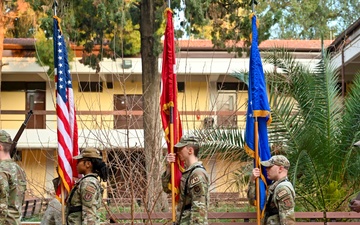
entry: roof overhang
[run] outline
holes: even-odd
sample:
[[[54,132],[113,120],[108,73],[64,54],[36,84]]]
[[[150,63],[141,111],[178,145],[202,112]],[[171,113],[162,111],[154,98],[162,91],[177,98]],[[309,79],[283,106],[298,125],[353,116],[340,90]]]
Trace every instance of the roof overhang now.
[[[353,79],[356,73],[360,72],[360,18],[350,26],[342,33],[338,36],[334,42],[328,47],[328,51],[331,55],[332,63],[338,71],[342,71],[345,81],[349,81]]]

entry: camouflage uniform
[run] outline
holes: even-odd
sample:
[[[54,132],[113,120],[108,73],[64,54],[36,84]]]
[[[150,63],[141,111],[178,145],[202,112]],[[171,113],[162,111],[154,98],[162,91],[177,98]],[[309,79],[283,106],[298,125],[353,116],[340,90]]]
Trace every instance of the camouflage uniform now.
[[[180,189],[180,199],[177,208],[176,219],[177,217],[177,224],[181,225],[198,224],[208,224],[207,218],[209,202],[210,199],[209,194],[209,178],[207,173],[202,166],[202,162],[196,162],[184,171],[181,178]],[[168,186],[168,184],[170,181],[171,175],[166,172],[162,176],[162,182],[163,190],[167,193],[172,193]],[[186,193],[185,192],[185,185],[188,178]]]
[[[265,208],[265,215],[262,222],[263,225],[295,225],[295,214],[294,210],[295,206],[295,192],[291,182],[289,182],[287,177],[283,177],[278,180],[274,181],[268,188],[267,198]],[[290,166],[290,163],[286,157],[281,155],[275,155],[277,156],[272,156],[269,160],[260,162],[262,163],[260,164],[266,167],[270,167],[276,165],[285,167],[287,170]],[[251,181],[249,185],[248,196],[251,205],[255,205],[255,200],[256,192],[255,181]]]
[[[67,200],[66,216],[67,224],[72,225],[91,225],[100,224],[99,216],[97,212],[101,205],[102,196],[102,192],[99,180],[97,178],[97,174],[91,173],[86,175],[77,182],[71,191]]]
[[[0,160],[0,225],[7,224],[15,225],[16,224],[20,224],[22,207],[25,198],[26,184],[26,176],[24,170],[15,162],[12,159]]]
[[[41,225],[62,225],[61,207],[62,207],[60,202],[55,198],[53,198],[49,203],[45,212],[42,218]]]
[[[267,198],[265,212],[265,217],[263,220],[262,224],[267,225],[291,225],[295,224],[295,216],[294,212],[295,202],[295,192],[291,183],[287,179],[287,177],[279,180],[270,185],[268,189],[268,193]],[[255,182],[251,182],[248,193],[248,197],[251,199],[255,199]],[[254,205],[254,200],[250,202]]]

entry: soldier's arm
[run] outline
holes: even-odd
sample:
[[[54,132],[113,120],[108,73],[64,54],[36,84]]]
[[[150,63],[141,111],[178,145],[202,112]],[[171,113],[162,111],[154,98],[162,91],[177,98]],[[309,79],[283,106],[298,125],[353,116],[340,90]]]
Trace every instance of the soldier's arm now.
[[[161,180],[162,178],[162,185],[163,191],[167,193],[171,193],[171,190],[169,186],[172,184],[170,184],[171,174],[167,171],[165,171],[162,175]]]
[[[189,179],[188,188],[189,186],[189,194],[191,198],[191,209],[190,224],[204,224],[205,221],[206,223],[207,217],[208,203],[209,199],[207,199],[208,197],[208,191],[209,185],[205,175],[201,172],[195,170]]]
[[[46,209],[41,221],[41,225],[46,225],[51,223],[52,221],[54,224],[55,220],[53,216],[54,210],[54,209],[52,205],[50,205],[52,204],[50,203],[54,200],[50,201],[47,208]]]
[[[256,192],[255,181],[251,180],[250,181],[248,185],[247,197],[249,202],[249,204],[254,206],[256,201],[255,202],[256,198]]]
[[[0,172],[0,225],[5,224],[5,218],[7,217],[8,211],[8,205],[9,191],[9,187],[7,174]]]
[[[249,182],[247,195],[250,205],[255,205],[256,199],[256,190],[255,183],[257,178],[260,177],[261,173],[260,169],[258,168],[253,168],[251,177]]]
[[[275,194],[276,198],[276,202],[278,207],[279,213],[280,225],[295,225],[295,214],[294,210],[295,206],[295,201],[290,189],[286,186],[285,186],[278,188]]]
[[[96,212],[97,210],[96,206],[98,198],[98,195],[100,195],[100,193],[98,193],[98,188],[94,182],[88,181],[87,182],[83,181],[85,183],[81,184],[80,188],[81,192],[82,212],[82,225],[94,225],[96,224],[98,219],[97,216]]]

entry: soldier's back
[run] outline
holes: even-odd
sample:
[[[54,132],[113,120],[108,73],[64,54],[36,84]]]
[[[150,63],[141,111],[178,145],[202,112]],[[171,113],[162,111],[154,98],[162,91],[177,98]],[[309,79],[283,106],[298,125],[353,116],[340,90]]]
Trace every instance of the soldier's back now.
[[[4,180],[0,182],[3,184],[2,189],[3,193],[0,198],[7,198],[7,208],[6,213],[7,211],[6,220],[11,224],[20,224],[22,205],[24,201],[25,197],[26,185],[26,176],[24,170],[15,162],[11,159],[7,160],[0,160],[0,175],[1,173],[0,179]],[[5,206],[0,206],[0,211],[4,211],[2,208]]]

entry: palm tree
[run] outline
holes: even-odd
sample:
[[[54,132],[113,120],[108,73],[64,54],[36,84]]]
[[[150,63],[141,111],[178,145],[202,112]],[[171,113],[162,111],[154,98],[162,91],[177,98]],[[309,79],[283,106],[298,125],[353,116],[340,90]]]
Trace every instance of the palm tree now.
[[[345,202],[354,192],[354,187],[358,187],[359,170],[358,165],[360,155],[352,145],[360,138],[360,122],[360,106],[358,102],[360,91],[360,74],[355,78],[354,82],[345,99],[340,98],[339,89],[337,85],[338,75],[330,63],[329,58],[325,57],[313,71],[295,62],[289,53],[282,51],[275,51],[273,55],[267,58],[268,62],[281,69],[283,73],[274,73],[267,75],[270,86],[270,100],[273,106],[272,110],[273,122],[269,129],[270,142],[282,146],[277,150],[287,155],[292,164],[291,173],[291,179],[296,189],[298,203],[307,210],[326,211],[339,210],[346,206]]]
[[[349,198],[359,189],[360,167],[360,154],[353,144],[360,139],[360,72],[355,78],[346,97],[342,99],[337,85],[338,75],[330,63],[330,59],[326,57],[312,70],[296,62],[289,52],[277,49],[265,60],[283,72],[279,73],[267,73],[267,79],[270,90],[270,99],[273,122],[269,127],[269,141],[272,147],[272,154],[284,154],[289,158],[291,165],[289,176],[295,187],[297,198],[297,206],[300,210],[317,211],[334,211],[344,209]],[[213,135],[206,131],[206,139],[218,144],[211,147],[223,150],[230,144],[234,143],[219,135],[219,131],[215,129]],[[232,131],[231,140],[241,139],[243,131],[238,129],[236,133]],[[243,151],[242,146],[238,144],[238,150]],[[236,77],[245,77],[237,75]]]

